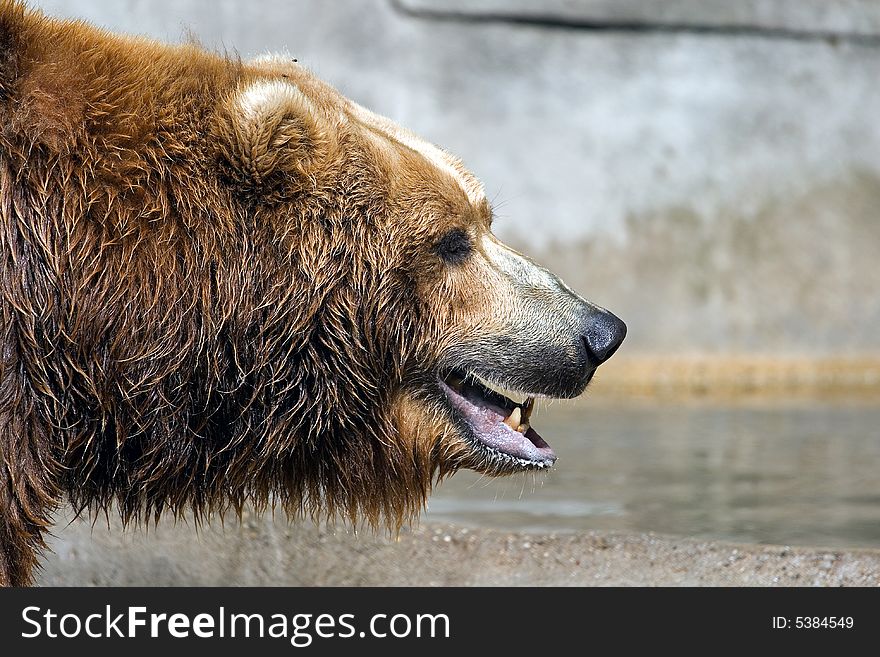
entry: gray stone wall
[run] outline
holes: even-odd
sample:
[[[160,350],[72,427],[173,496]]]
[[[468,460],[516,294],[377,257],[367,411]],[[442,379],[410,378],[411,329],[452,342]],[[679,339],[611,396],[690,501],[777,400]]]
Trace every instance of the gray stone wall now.
[[[498,216],[497,232],[518,248],[554,267],[575,289],[626,318],[631,330],[624,351],[631,355],[701,353],[845,356],[880,351],[880,4],[866,0],[672,0],[556,0],[540,3],[517,0],[252,0],[42,0],[36,4],[51,14],[80,17],[111,29],[179,41],[191,32],[208,47],[238,51],[243,57],[284,49],[352,98],[408,126],[456,154],[483,179]]]

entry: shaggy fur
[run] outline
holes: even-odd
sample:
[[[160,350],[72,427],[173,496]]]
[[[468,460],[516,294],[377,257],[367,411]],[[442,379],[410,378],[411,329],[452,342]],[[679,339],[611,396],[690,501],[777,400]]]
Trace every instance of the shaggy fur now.
[[[117,507],[125,521],[157,520],[162,513],[208,513],[277,503],[292,515],[342,515],[354,521],[398,526],[419,511],[435,479],[464,466],[499,475],[521,467],[516,460],[477,446],[438,399],[438,370],[443,357],[479,361],[479,336],[491,335],[497,350],[512,343],[508,336],[533,330],[532,344],[559,335],[560,354],[582,354],[585,342],[571,320],[582,300],[489,235],[490,210],[479,184],[455,159],[347,100],[296,64],[276,57],[248,64],[189,46],[173,46],[109,34],[83,24],[51,20],[10,0],[0,0],[0,552],[0,584],[28,584],[53,513],[64,499],[88,514]],[[549,369],[542,374],[547,394],[578,394],[586,384],[583,362],[571,356],[573,383],[564,388]],[[540,317],[554,298],[565,301],[554,328],[523,316]],[[530,374],[501,351],[493,356],[501,367]],[[525,276],[520,286],[491,260]],[[531,348],[511,350],[521,361]]]
[[[400,257],[375,217],[386,216],[383,175],[366,155],[342,159],[341,148],[367,151],[356,133],[338,125],[332,142],[302,115],[280,112],[244,143],[230,114],[218,113],[218,102],[265,73],[190,47],[170,47],[112,36],[82,25],[50,21],[5,1],[0,7],[0,213],[0,259],[2,366],[0,385],[0,583],[26,584],[54,508],[65,492],[77,508],[102,509],[115,501],[125,519],[157,518],[165,510],[240,508],[247,499],[264,506],[272,493],[292,514],[317,510],[376,520],[384,513],[394,524],[421,506],[432,477],[431,445],[396,443],[387,382],[404,380],[413,346],[429,343],[410,281],[392,266]],[[269,147],[295,140],[300,150],[320,151],[321,168],[292,150],[274,162]]]

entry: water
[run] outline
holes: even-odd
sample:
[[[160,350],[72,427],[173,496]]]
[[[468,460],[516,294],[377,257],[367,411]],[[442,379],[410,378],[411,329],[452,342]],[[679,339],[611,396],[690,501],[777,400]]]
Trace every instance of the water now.
[[[550,474],[491,480],[463,471],[441,485],[432,498],[425,519],[469,525],[533,531],[615,530],[642,531],[743,542],[836,547],[880,547],[880,403],[805,400],[781,402],[720,403],[616,402],[588,399],[570,406],[558,402],[536,412],[534,425],[561,458]]]

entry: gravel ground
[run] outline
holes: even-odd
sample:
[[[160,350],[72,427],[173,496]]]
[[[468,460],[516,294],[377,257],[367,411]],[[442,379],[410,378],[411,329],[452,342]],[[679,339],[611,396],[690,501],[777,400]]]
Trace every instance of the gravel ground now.
[[[52,549],[36,582],[41,585],[177,585],[406,586],[485,586],[534,585],[565,586],[880,586],[880,550],[850,550],[734,544],[657,535],[596,532],[573,534],[532,534],[427,524],[402,531],[399,538],[304,523],[289,524],[280,517],[244,515],[242,523],[218,521],[197,529],[190,523],[161,522],[157,527],[137,530],[60,518],[50,545]]]

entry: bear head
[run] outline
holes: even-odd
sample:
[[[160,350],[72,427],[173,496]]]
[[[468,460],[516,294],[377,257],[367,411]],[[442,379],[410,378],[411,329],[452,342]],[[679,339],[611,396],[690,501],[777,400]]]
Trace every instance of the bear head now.
[[[349,100],[290,60],[271,56],[252,64],[251,74],[225,99],[217,121],[218,162],[228,185],[291,258],[285,276],[273,282],[286,290],[282,300],[272,302],[289,344],[286,378],[300,387],[288,401],[300,423],[294,427],[298,442],[322,451],[309,494],[350,511],[401,518],[421,505],[433,481],[464,467],[494,476],[549,467],[557,458],[530,421],[535,397],[568,398],[581,394],[598,366],[612,355],[624,338],[626,326],[611,313],[585,300],[548,271],[499,241],[492,233],[493,211],[478,180],[452,155]]]

